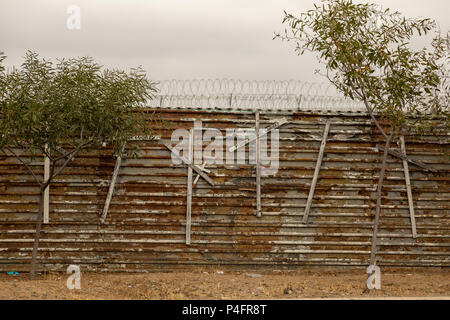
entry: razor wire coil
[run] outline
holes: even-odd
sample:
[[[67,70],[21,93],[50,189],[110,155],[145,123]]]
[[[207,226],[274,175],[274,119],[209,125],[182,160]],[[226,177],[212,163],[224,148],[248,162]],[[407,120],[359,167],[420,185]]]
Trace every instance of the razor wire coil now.
[[[158,82],[158,93],[154,99],[149,102],[150,106],[164,108],[197,108],[201,109],[208,108],[232,109],[285,110],[328,110],[351,111],[365,111],[363,103],[346,98],[341,94],[330,84],[299,81],[295,80],[283,81],[271,81],[220,79],[200,79],[198,80],[164,80]]]

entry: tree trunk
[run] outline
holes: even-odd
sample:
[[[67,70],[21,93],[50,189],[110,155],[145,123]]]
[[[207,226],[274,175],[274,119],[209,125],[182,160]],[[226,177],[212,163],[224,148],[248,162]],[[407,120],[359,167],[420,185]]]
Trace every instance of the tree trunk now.
[[[376,246],[378,229],[379,220],[381,205],[381,195],[382,189],[385,173],[386,166],[389,147],[391,142],[393,133],[391,133],[388,137],[386,141],[382,163],[381,171],[380,173],[377,192],[377,199],[376,210],[373,229],[373,233],[371,247],[370,265],[375,265]]]
[[[36,268],[37,252],[39,244],[40,237],[40,233],[43,220],[44,204],[45,190],[50,184],[54,177],[58,175],[68,164],[72,160],[76,153],[80,151],[84,147],[88,145],[85,144],[78,147],[75,151],[70,154],[65,162],[55,172],[55,162],[50,161],[50,174],[47,180],[43,181],[42,183],[37,180],[40,186],[40,194],[39,209],[36,221],[36,230],[33,248],[30,272],[30,278],[34,279]]]
[[[32,258],[30,272],[30,279],[34,279],[36,267],[37,253],[38,248],[39,244],[41,227],[43,218],[44,204],[44,188],[40,187],[40,192],[39,209],[36,221],[36,230],[33,248],[32,254]]]

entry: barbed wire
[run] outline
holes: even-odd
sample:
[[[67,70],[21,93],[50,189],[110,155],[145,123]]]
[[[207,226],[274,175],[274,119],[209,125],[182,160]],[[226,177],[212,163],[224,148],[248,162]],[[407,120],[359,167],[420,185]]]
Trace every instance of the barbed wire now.
[[[149,102],[151,107],[172,108],[218,108],[223,109],[294,110],[321,110],[364,111],[366,107],[360,102],[346,98],[336,90],[334,86],[327,83],[318,83],[293,80],[287,81],[268,81],[221,79],[200,79],[198,80],[169,80],[159,81],[157,97]]]
[[[366,109],[362,102],[356,101],[346,98],[332,85],[328,83],[309,82],[296,80],[247,80],[225,79],[195,79],[193,80],[167,80],[157,81],[158,92],[154,98],[148,102],[149,107],[164,108],[235,109],[276,110],[322,110],[345,111],[365,111]]]

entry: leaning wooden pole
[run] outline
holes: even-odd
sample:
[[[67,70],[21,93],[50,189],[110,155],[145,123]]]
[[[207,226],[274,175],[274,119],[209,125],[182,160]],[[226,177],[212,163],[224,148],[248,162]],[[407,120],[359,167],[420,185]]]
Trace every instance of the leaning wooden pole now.
[[[115,166],[110,184],[108,191],[107,197],[105,203],[102,213],[101,218],[101,222],[103,223],[105,222],[113,195],[117,178],[121,165],[122,159],[119,155],[116,160]]]
[[[329,131],[330,127],[330,123],[331,122],[327,121],[325,127],[321,144],[313,178],[311,185],[310,190],[308,197],[307,202],[303,216],[302,221],[305,224],[307,224],[309,214],[317,182],[322,162]]]
[[[413,239],[417,238],[416,222],[415,217],[414,207],[413,200],[411,185],[409,170],[408,161],[405,159],[403,159],[403,164],[405,180],[406,187],[408,200],[409,209],[411,225],[412,235]],[[401,149],[402,153],[406,158],[406,148],[405,143],[404,136],[400,136]]]
[[[110,205],[113,195],[115,187],[116,182],[122,162],[122,156],[121,156],[125,149],[125,145],[124,145],[120,153],[117,157],[113,173],[108,191],[107,196],[101,217],[101,222],[104,223],[106,219]]]

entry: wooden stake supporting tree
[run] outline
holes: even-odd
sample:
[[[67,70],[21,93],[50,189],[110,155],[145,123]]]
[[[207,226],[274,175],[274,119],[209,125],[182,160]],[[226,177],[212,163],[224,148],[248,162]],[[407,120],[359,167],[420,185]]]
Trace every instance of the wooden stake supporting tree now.
[[[313,9],[296,16],[285,12],[283,22],[289,25],[284,34],[276,34],[275,38],[296,42],[296,53],[302,54],[307,50],[316,52],[325,67],[322,73],[345,97],[363,102],[373,122],[386,143],[377,190],[377,203],[374,222],[374,231],[372,239],[370,265],[375,264],[376,242],[381,204],[381,192],[386,168],[387,156],[393,152],[388,148],[396,136],[405,132],[421,133],[432,130],[429,119],[433,119],[435,127],[444,122],[446,129],[450,123],[449,108],[450,86],[448,82],[450,51],[450,34],[443,35],[435,21],[428,19],[410,19],[388,9],[382,11],[378,5],[367,3],[361,4],[348,0],[325,0],[319,5],[315,5]],[[435,34],[431,44],[418,51],[408,45],[414,37],[430,34]],[[385,131],[378,119],[383,119],[389,136]],[[410,162],[402,152],[399,156]]]
[[[144,71],[140,69],[134,69],[129,73],[118,70],[104,70],[89,57],[61,60],[56,64],[46,60],[39,59],[37,54],[28,51],[21,67],[6,75],[0,67],[0,84],[1,88],[0,103],[0,150],[13,155],[20,161],[34,180],[39,189],[39,207],[36,219],[36,230],[32,253],[30,273],[31,279],[35,275],[41,228],[44,212],[48,221],[48,188],[52,182],[82,151],[99,149],[102,144],[106,143],[112,146],[112,153],[117,155],[130,137],[138,135],[148,135],[152,133],[149,123],[150,117],[140,107],[151,98],[156,90],[153,83],[148,80]],[[40,177],[30,164],[34,157],[43,157],[45,161],[44,177]]]

